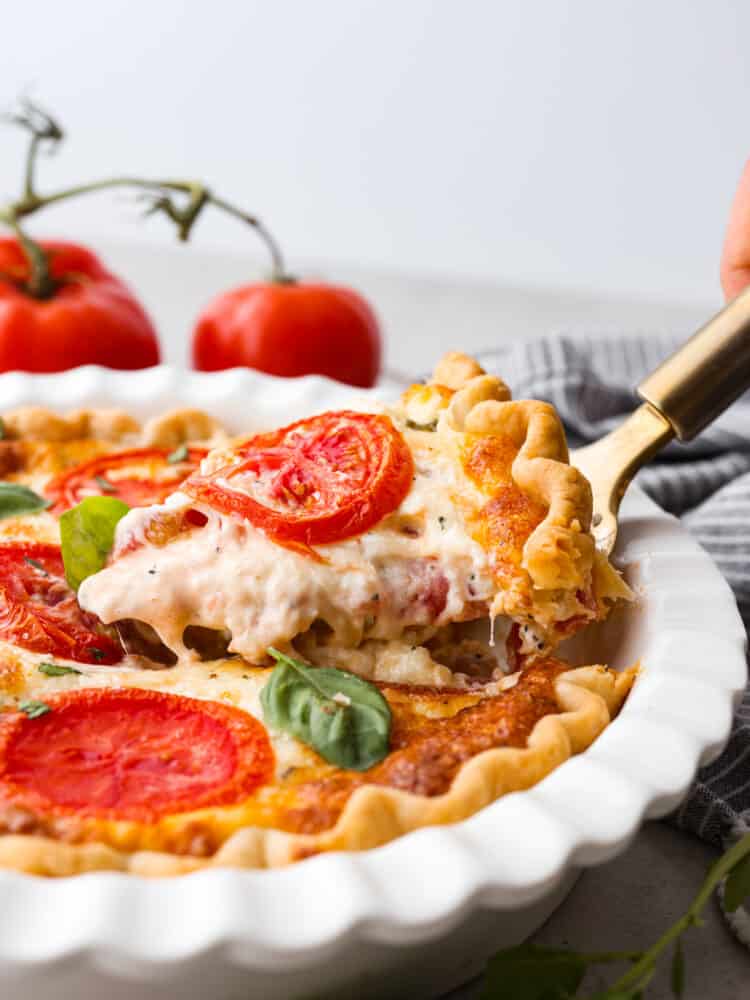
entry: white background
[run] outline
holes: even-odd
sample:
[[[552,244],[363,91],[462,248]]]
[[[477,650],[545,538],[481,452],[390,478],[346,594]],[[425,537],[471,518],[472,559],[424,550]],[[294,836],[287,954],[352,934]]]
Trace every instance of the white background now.
[[[388,272],[460,277],[700,305],[718,303],[717,265],[722,230],[733,187],[750,145],[749,4],[740,0],[431,0],[215,0],[211,2],[38,0],[4,7],[0,98],[8,102],[25,86],[62,116],[71,136],[60,156],[43,164],[43,181],[51,185],[124,170],[153,175],[199,176],[265,218],[283,242],[293,266],[356,266]],[[95,199],[47,214],[36,231],[168,241],[165,222],[135,223],[136,208],[122,196]],[[253,238],[230,220],[213,219],[195,233],[197,244],[247,250],[249,274],[262,260]],[[7,130],[0,135],[0,193],[11,193],[17,184],[21,144]]]

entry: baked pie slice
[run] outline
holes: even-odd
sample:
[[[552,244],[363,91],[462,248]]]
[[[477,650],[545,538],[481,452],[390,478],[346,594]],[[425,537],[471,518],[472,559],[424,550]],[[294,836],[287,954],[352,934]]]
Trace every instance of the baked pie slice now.
[[[327,412],[214,451],[166,502],[132,511],[118,525],[115,549],[106,569],[83,583],[79,596],[82,606],[108,624],[124,619],[146,624],[175,655],[191,655],[184,637],[206,629],[225,636],[227,649],[254,663],[266,662],[268,647],[325,648],[324,656],[335,657],[359,650],[358,663],[370,662],[377,677],[379,656],[392,657],[392,641],[415,647],[455,640],[456,625],[489,620],[485,635],[501,660],[551,652],[561,640],[589,622],[604,617],[612,601],[629,593],[619,576],[596,551],[590,531],[592,491],[581,473],[570,465],[562,427],[553,407],[538,401],[512,401],[506,385],[463,355],[444,357],[429,384],[411,387],[394,407],[377,412]],[[471,650],[477,629],[462,629]]]

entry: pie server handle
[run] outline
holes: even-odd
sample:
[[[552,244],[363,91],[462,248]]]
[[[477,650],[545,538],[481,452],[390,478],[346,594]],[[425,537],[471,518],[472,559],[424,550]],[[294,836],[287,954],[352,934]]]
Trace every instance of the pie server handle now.
[[[689,441],[698,434],[750,387],[750,288],[744,291],[704,325],[687,343],[665,361],[638,386],[638,395],[668,421],[676,437],[682,441]]]
[[[725,410],[750,386],[750,289],[747,289],[710,320],[682,347],[668,358],[638,386],[638,394],[644,402],[618,427],[600,440],[573,453],[570,460],[586,475],[592,488],[593,508],[592,530],[599,548],[608,554],[615,543],[620,502],[635,473],[673,438],[688,442]]]

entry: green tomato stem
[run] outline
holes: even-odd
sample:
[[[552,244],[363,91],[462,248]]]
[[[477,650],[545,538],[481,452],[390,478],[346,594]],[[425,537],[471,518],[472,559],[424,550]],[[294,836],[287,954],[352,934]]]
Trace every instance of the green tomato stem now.
[[[13,213],[7,214],[3,212],[0,217],[14,232],[29,265],[29,279],[23,286],[24,291],[32,297],[41,301],[51,299],[57,288],[57,283],[52,277],[49,264],[49,255],[22,229]]]
[[[261,220],[214,193],[201,182],[181,180],[154,180],[128,176],[116,176],[69,187],[49,194],[41,195],[36,191],[35,180],[37,157],[44,142],[58,144],[65,135],[55,120],[28,100],[21,102],[19,113],[6,116],[7,120],[24,128],[31,134],[26,157],[22,197],[0,208],[0,221],[14,230],[29,263],[30,277],[26,290],[32,296],[42,299],[52,297],[56,287],[49,273],[49,261],[42,248],[20,229],[19,221],[32,214],[51,205],[87,194],[115,188],[135,188],[145,192],[150,204],[145,214],[163,214],[174,223],[180,240],[187,241],[195,224],[206,206],[210,205],[253,228],[264,244],[271,258],[272,269],[271,281],[290,284],[294,280],[286,272],[284,260],[278,243]],[[185,202],[179,205],[171,195],[179,195]]]

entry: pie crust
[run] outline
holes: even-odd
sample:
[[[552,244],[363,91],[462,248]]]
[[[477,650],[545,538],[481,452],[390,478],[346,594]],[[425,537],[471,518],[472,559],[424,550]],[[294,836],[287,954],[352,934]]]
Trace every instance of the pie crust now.
[[[77,410],[62,416],[45,407],[29,406],[6,411],[3,415],[5,439],[58,443],[91,439],[124,446],[174,447],[186,442],[214,446],[226,441],[227,436],[221,424],[202,410],[191,408],[179,408],[152,418],[141,424],[125,411],[117,409],[99,408]]]

